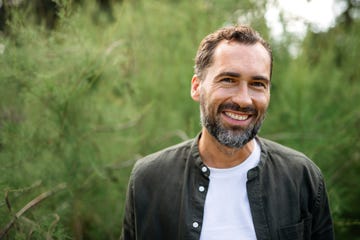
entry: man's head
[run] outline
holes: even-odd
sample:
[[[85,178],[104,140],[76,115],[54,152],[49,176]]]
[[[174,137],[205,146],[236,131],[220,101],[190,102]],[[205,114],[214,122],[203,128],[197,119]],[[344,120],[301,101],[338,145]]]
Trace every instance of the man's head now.
[[[198,49],[195,59],[195,73],[201,80],[206,73],[206,69],[213,63],[213,55],[215,50],[219,43],[225,40],[228,41],[232,41],[247,45],[252,45],[256,43],[260,43],[268,52],[270,57],[271,63],[271,67],[270,78],[272,71],[272,64],[273,60],[271,47],[260,35],[260,34],[253,29],[247,26],[242,25],[236,26],[225,27],[218,30],[206,36],[201,42]]]
[[[270,85],[272,62],[271,50],[268,44],[260,37],[258,33],[248,27],[242,26],[237,27],[229,27],[221,29],[207,36],[201,43],[196,57],[195,74],[192,80],[191,95],[194,100],[200,102],[201,118],[201,122],[204,129],[221,144],[233,148],[241,148],[255,137],[260,128],[266,112],[270,99]]]

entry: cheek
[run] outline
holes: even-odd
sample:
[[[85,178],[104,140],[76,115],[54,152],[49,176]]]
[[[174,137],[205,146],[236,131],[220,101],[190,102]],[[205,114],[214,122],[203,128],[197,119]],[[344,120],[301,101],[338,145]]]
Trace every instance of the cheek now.
[[[261,108],[261,111],[266,111],[269,105],[270,100],[270,96],[271,95],[262,93],[263,94],[257,93],[258,94],[254,94],[252,97],[254,105],[260,110]]]
[[[208,102],[205,94],[203,93],[205,92],[200,92],[199,97],[199,102],[201,110],[203,114],[207,115],[208,109]]]
[[[217,104],[214,100],[213,96],[208,95],[203,92],[204,93],[200,94],[200,105],[204,114],[213,116],[217,111]]]

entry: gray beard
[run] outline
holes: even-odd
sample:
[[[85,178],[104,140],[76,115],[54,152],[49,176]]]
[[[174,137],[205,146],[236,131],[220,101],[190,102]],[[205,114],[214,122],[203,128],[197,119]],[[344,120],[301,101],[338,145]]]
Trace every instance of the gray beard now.
[[[201,111],[201,122],[202,126],[206,128],[209,133],[221,144],[228,147],[233,148],[241,148],[244,146],[257,135],[261,127],[264,117],[258,121],[255,125],[251,125],[245,129],[239,128],[227,129],[221,125],[220,121],[215,119],[210,119],[209,116],[204,116],[203,111]]]

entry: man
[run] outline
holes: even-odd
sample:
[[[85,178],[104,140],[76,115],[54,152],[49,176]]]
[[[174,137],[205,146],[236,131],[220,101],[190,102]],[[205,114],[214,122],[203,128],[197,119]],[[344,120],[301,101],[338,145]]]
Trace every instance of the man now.
[[[145,157],[137,162],[130,177],[123,226],[122,239],[127,240],[185,240],[284,239],[333,239],[333,227],[323,178],[320,171],[313,162],[301,153],[257,136],[269,104],[272,66],[272,53],[269,45],[252,28],[245,26],[234,26],[220,29],[204,38],[199,47],[195,61],[195,72],[191,84],[191,97],[200,104],[202,131],[196,138]]]

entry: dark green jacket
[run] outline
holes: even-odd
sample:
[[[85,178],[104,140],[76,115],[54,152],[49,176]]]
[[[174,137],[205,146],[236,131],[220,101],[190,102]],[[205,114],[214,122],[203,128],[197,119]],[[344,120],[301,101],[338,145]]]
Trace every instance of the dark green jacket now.
[[[128,240],[198,240],[200,236],[204,206],[209,180],[209,170],[203,163],[199,155],[197,138],[180,144],[150,155],[138,161],[135,165],[130,178],[126,203],[122,234],[121,239]],[[306,239],[320,239],[329,240],[333,239],[333,226],[324,181],[320,171],[316,165],[303,154],[268,140],[257,138],[261,148],[261,158],[258,166],[248,171],[247,191],[256,234],[258,240],[272,239],[287,239],[291,240]],[[199,186],[205,187],[205,191],[199,191]]]

